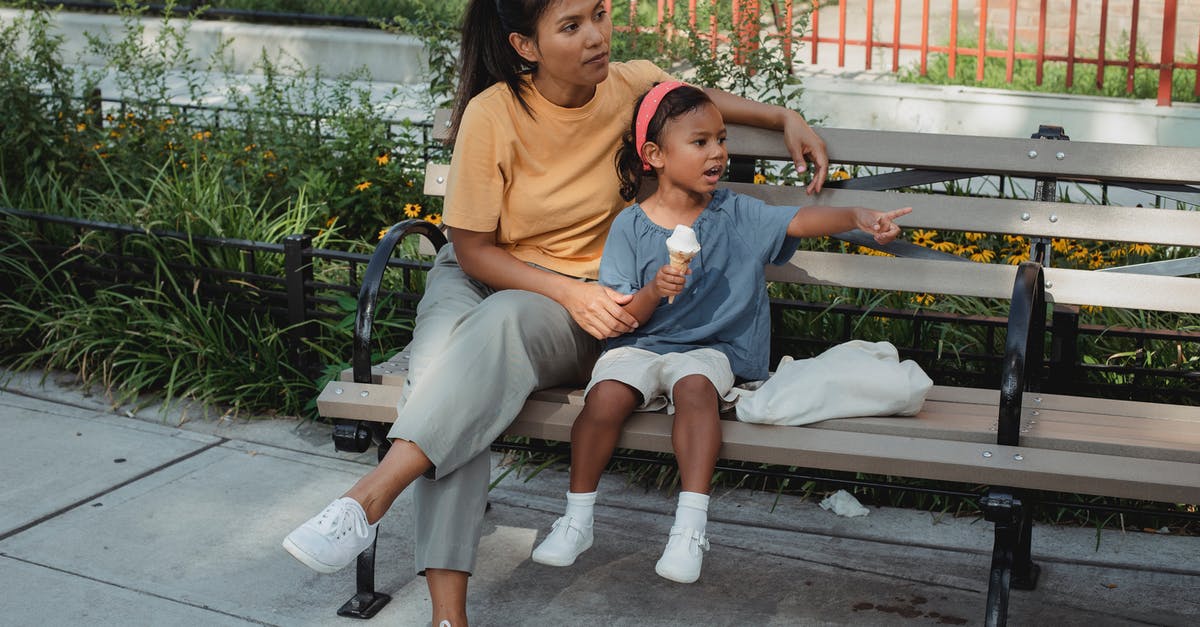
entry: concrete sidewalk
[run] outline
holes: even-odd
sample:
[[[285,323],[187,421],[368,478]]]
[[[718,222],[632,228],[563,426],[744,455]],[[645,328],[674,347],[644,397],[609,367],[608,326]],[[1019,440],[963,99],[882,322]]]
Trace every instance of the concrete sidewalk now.
[[[374,452],[355,456],[335,453],[324,425],[301,421],[232,419],[193,408],[112,410],[103,398],[85,395],[62,376],[0,375],[0,470],[0,601],[5,625],[361,625],[334,613],[354,590],[354,569],[321,577],[288,557],[278,544],[286,533],[346,488],[374,462]],[[548,470],[529,480],[509,475],[493,490],[478,569],[471,584],[469,605],[474,625],[664,625],[981,624],[992,535],[989,523],[907,510],[875,509],[865,518],[842,519],[800,499],[770,495],[735,489],[714,494],[709,552],[700,582],[686,587],[668,582],[652,572],[673,514],[673,496],[625,486],[621,477],[605,477],[597,518],[597,544],[570,569],[534,565],[527,557],[559,511],[566,474]],[[1034,532],[1034,554],[1044,571],[1038,591],[1012,593],[1012,625],[1194,625],[1200,622],[1200,538],[1039,526]],[[428,597],[423,580],[413,574],[409,499],[403,495],[382,523],[377,585],[395,598],[372,622],[381,625],[427,625]]]

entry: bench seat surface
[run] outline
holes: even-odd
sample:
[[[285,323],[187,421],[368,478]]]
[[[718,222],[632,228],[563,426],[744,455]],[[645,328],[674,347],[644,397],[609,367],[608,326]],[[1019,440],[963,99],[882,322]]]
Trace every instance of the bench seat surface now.
[[[724,419],[721,458],[751,462],[943,480],[1059,491],[1178,503],[1200,503],[1200,408],[1036,393],[1024,394],[1020,447],[995,445],[999,392],[995,390],[934,386],[918,416],[845,418],[799,427],[757,425]],[[353,383],[348,369],[340,381],[330,383],[318,399],[319,412],[325,417],[393,422],[407,368],[407,354],[402,352],[373,368],[373,383]],[[554,388],[535,392],[506,434],[569,442],[571,425],[583,406],[582,389]],[[619,447],[670,453],[671,417],[661,412],[638,413],[626,423]]]

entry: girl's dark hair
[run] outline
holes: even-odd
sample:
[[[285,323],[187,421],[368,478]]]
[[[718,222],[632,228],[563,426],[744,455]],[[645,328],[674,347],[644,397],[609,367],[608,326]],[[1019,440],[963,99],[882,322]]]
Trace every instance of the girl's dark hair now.
[[[643,177],[656,177],[655,171],[644,172],[642,160],[638,153],[634,135],[638,113],[647,94],[643,94],[637,101],[634,107],[632,121],[616,155],[615,163],[620,183],[619,191],[623,200],[630,201],[636,197],[640,189]],[[694,86],[686,85],[670,90],[662,100],[647,126],[645,141],[658,143],[660,135],[667,121],[694,110],[712,102],[705,92]]]
[[[522,58],[509,43],[508,35],[514,32],[534,39],[538,20],[552,3],[559,0],[471,0],[464,14],[459,59],[459,81],[448,140],[452,142],[456,139],[463,113],[470,99],[499,81],[507,84],[524,110],[531,112],[525,98],[522,75],[534,70],[534,65]]]

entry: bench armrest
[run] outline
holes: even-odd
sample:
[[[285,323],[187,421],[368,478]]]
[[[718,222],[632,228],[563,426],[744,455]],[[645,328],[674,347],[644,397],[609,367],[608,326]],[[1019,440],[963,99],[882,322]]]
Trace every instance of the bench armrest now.
[[[1027,260],[1019,265],[1014,284],[1007,326],[1005,356],[1003,362],[1000,385],[1000,401],[997,428],[997,444],[1018,446],[1023,405],[1023,393],[1036,379],[1043,357],[1046,310],[1044,274],[1042,264]]]
[[[445,236],[436,225],[421,219],[409,219],[393,225],[379,241],[364,273],[359,293],[355,322],[352,356],[353,381],[360,383],[371,383],[371,338],[376,307],[384,273],[396,247],[403,238],[411,234],[423,235],[431,242],[436,250],[440,250],[448,241]]]

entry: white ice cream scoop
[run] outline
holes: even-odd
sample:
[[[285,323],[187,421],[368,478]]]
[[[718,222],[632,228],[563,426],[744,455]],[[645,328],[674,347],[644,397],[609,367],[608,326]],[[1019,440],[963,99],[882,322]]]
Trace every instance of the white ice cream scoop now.
[[[692,259],[701,249],[693,229],[684,225],[677,225],[672,234],[666,241],[668,249],[670,263],[673,267],[683,270],[687,270]],[[669,304],[674,302],[674,295],[667,298]]]
[[[667,238],[666,245],[671,252],[687,253],[694,254],[700,251],[700,245],[693,229],[685,225],[677,225],[674,229],[672,235]]]

